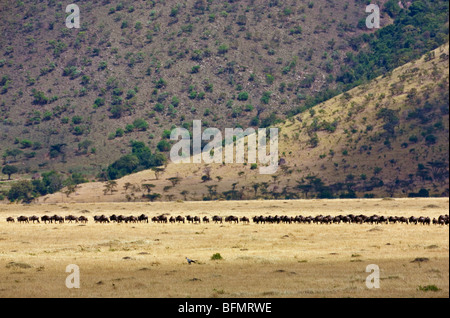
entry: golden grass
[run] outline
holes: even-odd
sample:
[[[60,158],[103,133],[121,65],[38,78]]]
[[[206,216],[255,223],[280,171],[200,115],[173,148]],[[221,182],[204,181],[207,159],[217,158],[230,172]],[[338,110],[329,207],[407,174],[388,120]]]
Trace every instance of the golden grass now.
[[[395,225],[285,225],[175,224],[93,224],[92,216],[100,214],[138,215],[144,213],[150,216],[166,213],[173,215],[247,215],[304,215],[354,213],[415,216],[425,215],[432,217],[448,213],[448,199],[438,199],[253,201],[227,202],[62,204],[36,205],[0,205],[0,297],[258,297],[449,297],[449,226]],[[5,220],[7,216],[56,214],[63,215],[71,214],[88,216],[90,222],[84,226],[77,224],[7,224]],[[369,263],[380,266],[381,289],[371,290],[365,287],[366,267]],[[81,289],[69,289],[65,287],[66,267],[69,263],[80,266]],[[423,291],[418,286],[436,285],[439,291]],[[188,265],[185,256],[197,260],[198,264]],[[214,253],[220,253],[222,260],[210,260]]]

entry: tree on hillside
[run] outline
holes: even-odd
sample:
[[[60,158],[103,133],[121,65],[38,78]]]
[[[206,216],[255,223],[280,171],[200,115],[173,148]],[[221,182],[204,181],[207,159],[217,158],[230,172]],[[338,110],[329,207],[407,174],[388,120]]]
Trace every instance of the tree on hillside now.
[[[8,175],[8,180],[11,180],[11,175],[16,173],[18,172],[18,168],[15,166],[9,165],[3,166],[2,173]]]
[[[189,191],[185,190],[181,191],[180,193],[184,198],[185,202],[187,200],[187,196],[189,193]]]
[[[154,184],[142,184],[142,187],[146,189],[148,194],[150,194],[150,193],[155,186]]]
[[[125,194],[132,186],[133,185],[129,182],[125,183],[123,187],[125,191]]]
[[[254,183],[252,186],[255,192],[255,200],[257,196],[257,192],[260,186],[260,184],[258,183]]]
[[[64,190],[64,194],[66,194],[67,198],[69,198],[71,194],[75,193],[77,188],[79,187],[78,185],[74,184],[69,184],[66,188],[66,190]]]
[[[19,201],[21,201],[25,203],[31,203],[32,200],[33,202],[34,197],[33,190],[33,186],[31,182],[27,180],[22,180],[12,185],[10,190],[9,190],[7,195],[8,199],[12,202]]]
[[[151,170],[155,172],[156,181],[157,180],[159,180],[159,176],[165,171],[165,168],[159,167],[153,167]]]
[[[118,191],[116,190],[117,184],[117,182],[113,180],[109,180],[111,181],[107,181],[104,186],[104,190],[103,191],[105,196],[108,192],[110,192],[111,196],[113,192]]]
[[[161,194],[157,193],[152,193],[154,194],[146,194],[145,196],[145,194],[141,197],[149,199],[152,202],[154,202],[156,199],[161,198]]]
[[[175,187],[182,179],[179,177],[174,177],[166,179],[171,182],[173,187]]]
[[[4,161],[5,163],[8,157],[13,157],[14,161],[18,160],[17,159],[17,156],[21,155],[24,152],[21,150],[16,148],[11,150],[6,150],[3,156]]]

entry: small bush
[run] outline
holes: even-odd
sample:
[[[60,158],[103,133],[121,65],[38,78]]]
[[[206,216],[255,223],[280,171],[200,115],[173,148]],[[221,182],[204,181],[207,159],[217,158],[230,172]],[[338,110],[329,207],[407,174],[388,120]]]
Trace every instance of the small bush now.
[[[418,290],[427,292],[428,291],[433,291],[435,292],[441,290],[435,285],[429,285],[425,286],[420,286],[419,285]]]
[[[244,92],[246,91],[239,93],[238,98],[239,101],[247,101],[249,97],[249,96],[248,92]]]
[[[216,253],[211,256],[211,260],[222,260],[223,258],[220,253]]]

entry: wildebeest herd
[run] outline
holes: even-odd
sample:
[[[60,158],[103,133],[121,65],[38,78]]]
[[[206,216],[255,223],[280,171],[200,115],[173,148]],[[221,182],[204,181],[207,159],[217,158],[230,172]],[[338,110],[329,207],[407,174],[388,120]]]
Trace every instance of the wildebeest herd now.
[[[437,218],[424,217],[424,216],[417,217],[413,216],[409,217],[401,216],[382,216],[376,215],[367,216],[362,214],[358,215],[349,214],[334,216],[329,215],[306,216],[299,215],[295,216],[278,215],[272,216],[254,216],[252,220],[254,224],[338,224],[342,223],[347,224],[394,224],[398,223],[402,224],[445,225],[449,225],[449,214],[441,215]],[[210,219],[205,215],[202,219],[198,216],[172,216],[168,217],[163,214],[151,218],[152,223],[190,223],[195,224],[212,222],[218,224],[228,223],[233,224],[250,224],[250,219],[244,216],[240,218],[232,215],[225,217],[215,215]],[[16,218],[18,223],[62,223],[80,223],[87,224],[88,218],[84,216],[77,217],[70,215],[64,217],[56,215],[51,216],[45,215],[41,217],[33,216],[20,216]],[[137,216],[132,216],[116,215],[114,214],[108,217],[104,215],[97,215],[93,217],[94,223],[149,223],[149,217],[144,214]],[[16,221],[12,216],[5,219],[9,223],[13,223]]]

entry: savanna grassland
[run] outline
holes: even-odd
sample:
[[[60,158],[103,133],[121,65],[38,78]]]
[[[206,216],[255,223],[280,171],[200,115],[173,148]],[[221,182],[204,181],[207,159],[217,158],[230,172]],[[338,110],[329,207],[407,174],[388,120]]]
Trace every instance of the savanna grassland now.
[[[304,224],[213,224],[159,224],[153,223],[111,224],[95,224],[92,216],[105,214],[139,215],[143,213],[151,217],[162,214],[171,215],[226,216],[231,215],[251,217],[257,215],[327,215],[352,214],[438,217],[442,214],[448,214],[448,198],[418,199],[327,200],[211,202],[48,204],[20,205],[0,205],[0,297],[227,297],[282,298],[319,297],[449,297],[449,226],[390,224],[334,224],[330,225]],[[7,217],[40,215],[85,215],[90,221],[86,224],[12,224],[5,222]],[[71,263],[80,267],[80,289],[69,289],[65,287],[66,267]],[[366,288],[366,267],[371,263],[380,267],[380,289]],[[189,265],[184,257],[197,260],[196,264]],[[212,260],[212,255],[220,253],[222,259]]]

